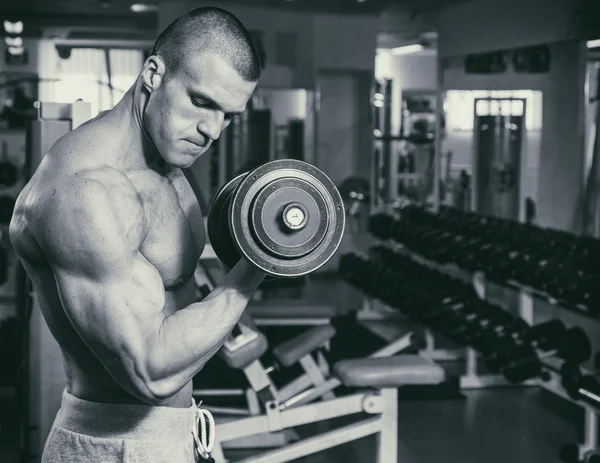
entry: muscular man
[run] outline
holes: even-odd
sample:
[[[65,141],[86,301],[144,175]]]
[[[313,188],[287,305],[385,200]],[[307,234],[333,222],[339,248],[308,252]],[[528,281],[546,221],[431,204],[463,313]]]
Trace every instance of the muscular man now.
[[[219,349],[235,325],[264,275],[242,259],[203,302],[194,302],[195,286],[193,275],[205,242],[201,210],[182,170],[190,166],[226,128],[233,117],[243,112],[260,76],[260,62],[246,30],[233,15],[215,8],[198,8],[176,19],[158,38],[151,56],[147,58],[136,82],[116,106],[61,138],[49,151],[18,200],[10,228],[11,239],[37,292],[43,316],[62,350],[67,379],[62,405],[47,441],[42,459],[44,463],[64,462],[194,462],[193,430],[196,410],[192,397],[192,379]]]

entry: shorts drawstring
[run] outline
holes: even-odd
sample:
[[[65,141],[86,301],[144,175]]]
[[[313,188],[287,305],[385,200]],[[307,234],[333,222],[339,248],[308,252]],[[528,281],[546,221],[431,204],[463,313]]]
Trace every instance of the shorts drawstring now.
[[[202,401],[200,401],[196,409],[195,418],[195,425],[193,430],[193,434],[196,445],[196,451],[199,456],[204,459],[209,459],[213,447],[215,442],[215,422],[213,416],[210,411],[201,408]]]

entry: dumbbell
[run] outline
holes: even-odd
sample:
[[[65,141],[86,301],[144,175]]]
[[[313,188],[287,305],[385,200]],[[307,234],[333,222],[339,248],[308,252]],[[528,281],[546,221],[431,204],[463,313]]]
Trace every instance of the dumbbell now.
[[[517,325],[513,331],[511,336],[500,343],[492,350],[488,353],[483,362],[491,373],[499,373],[502,365],[512,357],[514,350],[524,345],[533,347],[540,350],[550,351],[558,341],[563,337],[567,330],[563,322],[557,319],[554,319],[529,327],[526,322],[518,317]]]
[[[597,452],[593,450],[585,452],[585,455],[580,455],[580,446],[577,444],[568,444],[561,447],[559,456],[560,460],[566,463],[600,463],[600,456]]]
[[[597,379],[600,375],[600,352],[597,352],[594,358],[594,364],[595,372],[588,374],[584,374],[581,370],[580,366],[575,363],[569,362],[564,363],[560,370],[561,384],[569,396],[575,400],[581,400],[590,404],[600,409],[600,384]]]
[[[356,217],[360,216],[360,207],[364,204],[368,203],[369,199],[370,187],[368,180],[361,177],[349,177],[342,182],[339,186],[338,189],[343,200],[350,203],[347,212],[348,216],[352,217]]]
[[[457,320],[463,319],[469,314],[476,313],[476,299],[473,297],[469,298],[457,292],[455,295],[447,296],[440,300],[434,302],[426,308],[415,315],[415,319],[445,335],[446,330],[451,326],[455,326]]]
[[[386,240],[390,239],[392,227],[393,227],[395,220],[391,215],[383,213],[377,213],[369,217],[368,224],[368,228],[370,232],[377,238],[382,240]]]
[[[481,352],[488,352],[493,349],[506,338],[513,335],[514,326],[517,322],[514,316],[502,308],[478,299],[479,310],[472,314],[468,314],[467,318],[463,320],[458,319],[454,328],[447,328],[442,332],[451,339],[460,344],[467,345]]]
[[[553,349],[540,354],[531,346],[523,345],[511,351],[510,357],[501,366],[501,372],[507,381],[514,384],[535,378],[544,378],[543,372],[544,368],[550,368],[542,364],[542,360],[547,357],[556,356],[568,362],[579,364],[586,361],[591,357],[591,342],[584,330],[579,327],[573,327],[568,329],[562,338],[558,340]]]
[[[299,277],[315,271],[329,261],[340,245],[344,233],[345,221],[344,205],[340,194],[331,180],[317,168],[302,161],[283,159],[266,163],[251,171],[240,175],[226,183],[217,193],[211,203],[207,219],[207,233],[215,254],[227,268],[232,268],[242,257],[271,277]]]

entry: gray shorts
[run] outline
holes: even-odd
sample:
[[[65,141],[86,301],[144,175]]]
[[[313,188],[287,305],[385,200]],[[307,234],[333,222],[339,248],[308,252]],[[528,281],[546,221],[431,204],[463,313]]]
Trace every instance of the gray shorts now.
[[[195,463],[195,447],[193,433],[197,408],[194,404],[189,408],[175,408],[140,405],[130,405],[95,403],[79,399],[64,391],[61,408],[58,413],[48,437],[42,458],[42,463],[126,463]]]

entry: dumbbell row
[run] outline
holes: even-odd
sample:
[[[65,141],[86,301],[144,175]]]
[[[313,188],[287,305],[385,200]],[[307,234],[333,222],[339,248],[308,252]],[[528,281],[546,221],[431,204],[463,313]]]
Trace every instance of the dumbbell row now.
[[[374,235],[381,239],[392,239],[431,260],[441,263],[453,263],[467,270],[485,272],[487,279],[501,283],[513,281],[534,288],[568,304],[581,306],[590,312],[597,313],[600,307],[600,277],[591,266],[592,257],[598,258],[598,240],[580,238],[570,247],[560,244],[561,240],[550,238],[561,233],[524,225],[492,218],[463,214],[461,220],[450,220],[446,217],[449,213],[435,215],[430,212],[408,207],[399,220],[383,213],[370,218],[370,228]],[[560,251],[568,248],[569,253]],[[548,245],[555,242],[559,244]]]
[[[489,249],[492,243],[496,248],[504,243],[509,244],[513,247],[525,242],[535,244],[528,249],[524,249],[523,256],[534,251],[538,254],[546,251],[546,258],[560,257],[560,262],[577,258],[578,268],[587,259],[588,264],[593,264],[593,259],[598,256],[598,240],[586,238],[578,238],[571,240],[576,243],[568,247],[559,245],[554,235],[565,235],[565,233],[504,220],[470,213],[457,212],[445,207],[439,214],[434,214],[426,210],[414,207],[407,207],[402,212],[401,221],[396,221],[392,218],[380,215],[372,217],[370,223],[373,233],[383,239],[388,239],[399,234],[407,234],[407,239],[418,228],[424,229],[425,237],[420,229],[415,238],[423,237],[423,241],[429,245],[436,241],[461,237],[466,239],[457,239],[453,247],[449,247],[444,251],[451,252],[457,247],[472,246],[483,241]],[[565,259],[565,254],[571,255],[571,259]]]
[[[509,382],[517,383],[534,378],[544,378],[544,368],[548,367],[541,362],[545,356],[554,356],[562,358],[571,364],[577,364],[586,361],[592,355],[589,339],[583,330],[577,327],[568,329],[557,319],[531,327],[520,319],[501,309],[471,297],[461,299],[460,293],[464,290],[463,297],[469,293],[462,288],[456,288],[457,292],[452,296],[448,295],[445,299],[429,305],[429,310],[425,309],[417,300],[413,300],[412,309],[407,314],[460,344],[474,347],[485,355],[484,360],[490,370],[503,374]],[[395,288],[403,294],[405,287],[400,283],[415,272],[405,272],[410,266],[409,259],[405,259],[402,275],[360,257],[347,255],[342,258],[341,274],[348,274],[350,268],[360,269],[354,277],[347,278],[383,301],[402,310],[410,306],[409,304],[394,304],[398,299],[393,297],[393,292],[378,294],[377,288],[369,287],[369,281],[378,283],[379,288]],[[422,294],[430,294],[439,293],[439,288],[426,291],[420,288]],[[404,257],[394,256],[399,262]],[[378,254],[382,256],[383,250],[378,249]],[[415,262],[413,268],[419,267]]]
[[[505,248],[516,253],[515,257],[522,257],[522,261],[531,260],[535,263],[542,259],[555,261],[562,264],[572,261],[577,255],[576,268],[582,268],[584,257],[597,257],[597,252],[589,252],[592,247],[587,244],[578,252],[571,250],[570,258],[557,245],[551,245],[554,241],[546,236],[548,232],[539,228],[487,217],[463,214],[452,220],[447,219],[445,214],[441,213],[436,215],[429,212],[409,207],[403,210],[401,220],[395,220],[388,216],[373,216],[370,222],[373,233],[383,239],[393,238],[401,242],[423,248],[439,260],[460,258],[465,260],[465,265],[473,265],[486,264],[480,259],[469,263],[469,250],[474,254],[483,254],[492,257]],[[592,264],[591,259],[587,259],[587,263]],[[588,243],[592,240],[581,240]]]
[[[410,259],[405,259],[401,277],[389,268],[383,267],[355,256],[343,259],[360,259],[348,262],[348,266],[363,269],[353,276],[345,277],[367,292],[404,312],[412,318],[444,334],[460,344],[477,343],[482,347],[489,336],[486,330],[492,331],[499,326],[512,326],[515,331],[518,324],[521,330],[527,328],[527,324],[503,310],[479,299],[471,286],[429,269],[424,269],[414,262],[410,265]],[[420,282],[413,280],[416,274]],[[341,273],[345,272],[342,264]],[[479,320],[482,325],[475,325]],[[473,322],[469,326],[466,321]],[[423,282],[429,282],[424,287]]]

